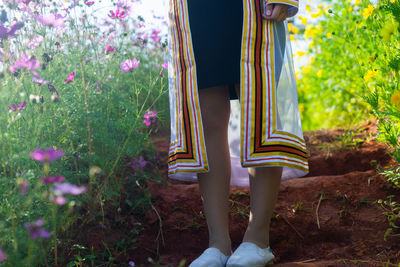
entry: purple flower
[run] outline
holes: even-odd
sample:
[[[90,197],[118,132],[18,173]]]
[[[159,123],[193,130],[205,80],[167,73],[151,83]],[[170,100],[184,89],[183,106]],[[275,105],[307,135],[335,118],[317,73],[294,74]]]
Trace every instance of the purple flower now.
[[[138,68],[139,64],[140,64],[140,60],[139,60],[135,58],[132,60],[128,59],[124,61],[120,64],[121,71],[126,72],[128,72],[134,69]]]
[[[83,193],[86,191],[86,187],[84,186],[78,187],[78,186],[65,182],[67,183],[56,183],[52,190],[54,193],[59,194],[65,194],[78,195]]]
[[[10,30],[9,30],[1,24],[0,25],[0,37],[6,37],[8,36],[15,37],[15,32],[20,29],[24,26],[24,23],[22,22],[18,22],[12,25]]]
[[[16,110],[20,111],[23,110],[26,105],[26,101],[22,102],[20,102],[19,101],[18,106],[14,104],[13,103],[11,107],[9,106],[8,108],[11,112],[11,110],[14,111],[18,111]]]
[[[42,218],[40,218],[34,223],[33,224],[29,223],[25,223],[24,225],[29,231],[31,239],[35,240],[39,237],[44,238],[49,238],[51,237],[51,233],[48,231],[44,229],[41,229],[41,226],[42,228],[44,222]]]
[[[135,263],[133,261],[129,261],[128,265],[129,264],[131,266],[135,266]]]
[[[56,183],[61,182],[65,180],[65,177],[61,176],[53,177],[55,176],[49,176],[47,177],[41,178],[41,181],[44,183],[50,184],[51,183]]]
[[[6,258],[2,250],[0,248],[0,262],[7,260],[6,259]]]
[[[38,149],[37,148],[34,152],[30,153],[30,157],[35,160],[42,162],[52,162],[57,159],[63,156],[64,152],[61,150],[56,150],[52,148],[50,148],[46,150]]]
[[[140,158],[134,157],[131,163],[131,168],[135,171],[135,175],[138,168],[139,166],[141,170],[142,169],[146,166],[147,162],[144,160],[143,156],[140,156]]]

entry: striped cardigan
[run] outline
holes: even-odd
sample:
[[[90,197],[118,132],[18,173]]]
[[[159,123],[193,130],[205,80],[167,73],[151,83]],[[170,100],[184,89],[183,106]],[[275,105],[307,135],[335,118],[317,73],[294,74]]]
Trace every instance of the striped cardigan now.
[[[261,15],[261,0],[243,0],[243,26],[241,56],[240,105],[237,99],[237,113],[232,108],[230,125],[236,125],[236,134],[232,129],[229,139],[231,152],[232,174],[231,184],[238,186],[249,186],[247,168],[263,166],[284,166],[282,179],[288,179],[303,176],[308,173],[307,149],[302,133],[300,116],[297,99],[297,91],[293,68],[292,57],[287,22],[279,22],[264,20]],[[190,27],[188,17],[187,0],[170,0],[168,45],[169,53],[169,91],[171,130],[168,164],[168,176],[175,179],[186,180],[197,180],[197,173],[209,172],[196,78],[196,64],[191,39]],[[289,5],[288,15],[292,16],[298,12],[298,0],[270,0],[266,3],[283,3]]]

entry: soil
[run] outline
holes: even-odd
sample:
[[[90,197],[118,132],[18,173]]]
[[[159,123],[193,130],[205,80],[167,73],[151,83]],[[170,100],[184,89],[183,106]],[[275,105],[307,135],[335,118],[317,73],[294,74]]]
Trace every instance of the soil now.
[[[308,147],[310,173],[304,177],[282,181],[270,228],[270,246],[275,256],[275,266],[396,266],[400,261],[400,229],[394,229],[384,241],[385,231],[390,227],[387,219],[379,205],[373,202],[380,199],[386,200],[388,195],[395,195],[391,200],[399,202],[400,190],[396,188],[375,170],[397,165],[389,156],[387,146],[374,140],[377,134],[376,122],[372,121],[349,130],[344,129],[324,130],[304,132],[304,138]],[[127,261],[134,261],[135,266],[178,266],[181,261],[186,267],[208,247],[208,231],[197,184],[169,179],[167,175],[167,163],[169,144],[169,130],[160,130],[150,137],[158,152],[159,166],[162,176],[162,182],[147,182],[147,189],[151,194],[154,209],[149,209],[144,217],[138,218],[131,215],[109,219],[122,221],[125,226],[119,229],[100,227],[82,230],[79,237],[73,240],[85,244],[100,253],[105,250],[105,245],[120,244],[130,230],[136,228],[140,225],[144,227],[131,249],[120,255],[112,255],[124,264],[111,266],[126,266]],[[230,233],[233,250],[240,244],[248,223],[249,203],[249,188],[230,187]],[[399,218],[395,224],[400,225]]]
[[[377,131],[376,124],[372,121],[350,130],[341,129],[304,132],[304,136],[309,152],[309,160],[310,172],[307,176],[282,182],[273,218],[271,222],[270,245],[275,256],[275,266],[382,266],[385,262],[400,263],[400,231],[394,231],[384,241],[384,235],[389,225],[386,216],[374,201],[380,199],[385,200],[390,195],[396,195],[398,202],[399,192],[375,169],[395,164],[387,152],[387,145],[374,141]],[[147,258],[158,259],[159,264],[177,266],[181,260],[186,259],[185,267],[208,247],[208,231],[197,183],[192,184],[167,178],[167,164],[161,164],[166,184],[148,183],[155,206],[162,220],[162,235],[160,235],[160,224],[155,212],[149,212],[148,217],[142,222],[147,226],[136,248],[130,258],[134,260],[137,266],[151,266]],[[240,244],[248,223],[249,199],[249,188],[231,187],[230,232],[233,250]],[[169,143],[169,132],[158,132],[152,137],[153,143],[158,150],[161,161],[166,163]],[[318,206],[318,218],[316,214]]]

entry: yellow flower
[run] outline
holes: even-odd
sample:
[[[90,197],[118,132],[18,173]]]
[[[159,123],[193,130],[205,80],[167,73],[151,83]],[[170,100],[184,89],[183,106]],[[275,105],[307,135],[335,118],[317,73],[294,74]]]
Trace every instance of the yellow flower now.
[[[363,17],[366,19],[373,13],[374,9],[375,9],[373,5],[370,4],[366,9],[364,9],[363,13]]]
[[[364,76],[364,80],[367,82],[373,78],[373,77],[377,75],[378,71],[376,70],[368,70],[366,74]]]
[[[391,97],[391,103],[397,106],[397,108],[400,108],[400,91],[398,90],[394,92]]]
[[[353,7],[351,5],[348,9],[349,12],[352,12],[353,11]]]
[[[321,68],[319,71],[318,69],[317,76],[318,77],[320,77],[318,78],[322,77],[323,71]]]
[[[288,23],[288,28],[289,32],[292,31],[292,25],[293,27],[292,23]]]
[[[322,3],[321,5],[320,3],[317,7],[318,9],[322,9],[323,7]]]
[[[309,66],[303,66],[302,69],[303,73],[307,73],[311,71],[311,67]]]
[[[311,12],[311,7],[307,4],[305,9],[306,9],[307,12]]]
[[[311,16],[312,18],[316,18],[319,17],[324,14],[323,10],[320,10],[316,13],[312,13]]]
[[[294,35],[290,34],[290,40],[293,41],[294,39]]]
[[[303,55],[307,54],[307,53],[303,51],[299,51],[295,54],[298,55],[300,57],[305,56]]]
[[[299,110],[301,114],[303,113],[304,109],[304,105],[305,104],[301,103],[299,105]]]
[[[355,0],[355,5],[359,5],[361,0]]]
[[[320,25],[315,25],[309,24],[311,25],[307,25],[305,29],[304,36],[305,39],[309,39],[310,36],[313,40],[314,39],[316,35],[320,33],[322,30],[322,26]]]
[[[326,36],[328,37],[326,38],[331,38],[332,34],[331,32],[328,32]]]
[[[383,28],[382,28],[380,33],[383,38],[384,41],[387,42],[390,40],[391,35],[395,33],[397,30],[399,26],[399,24],[396,20],[396,22],[389,22],[385,24]]]
[[[298,17],[301,21],[302,24],[307,24],[307,18],[300,15]]]
[[[293,26],[292,29],[291,29],[294,34],[298,34],[299,33],[299,29],[297,27]]]
[[[313,57],[310,57],[310,63],[313,63],[315,59],[315,56],[311,56]]]
[[[395,3],[397,1],[395,0],[390,0],[391,3]]]

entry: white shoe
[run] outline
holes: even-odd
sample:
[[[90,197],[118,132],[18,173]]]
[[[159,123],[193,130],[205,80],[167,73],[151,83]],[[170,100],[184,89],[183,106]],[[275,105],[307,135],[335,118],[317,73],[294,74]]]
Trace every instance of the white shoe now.
[[[273,260],[275,257],[270,247],[263,249],[253,243],[249,242],[242,242],[239,246],[229,258],[226,264],[226,267],[262,267],[273,264]]]
[[[225,265],[227,261],[230,256],[227,256],[222,253],[219,249],[214,247],[209,247],[211,248],[206,249],[202,254],[189,265],[189,267],[225,267]]]

